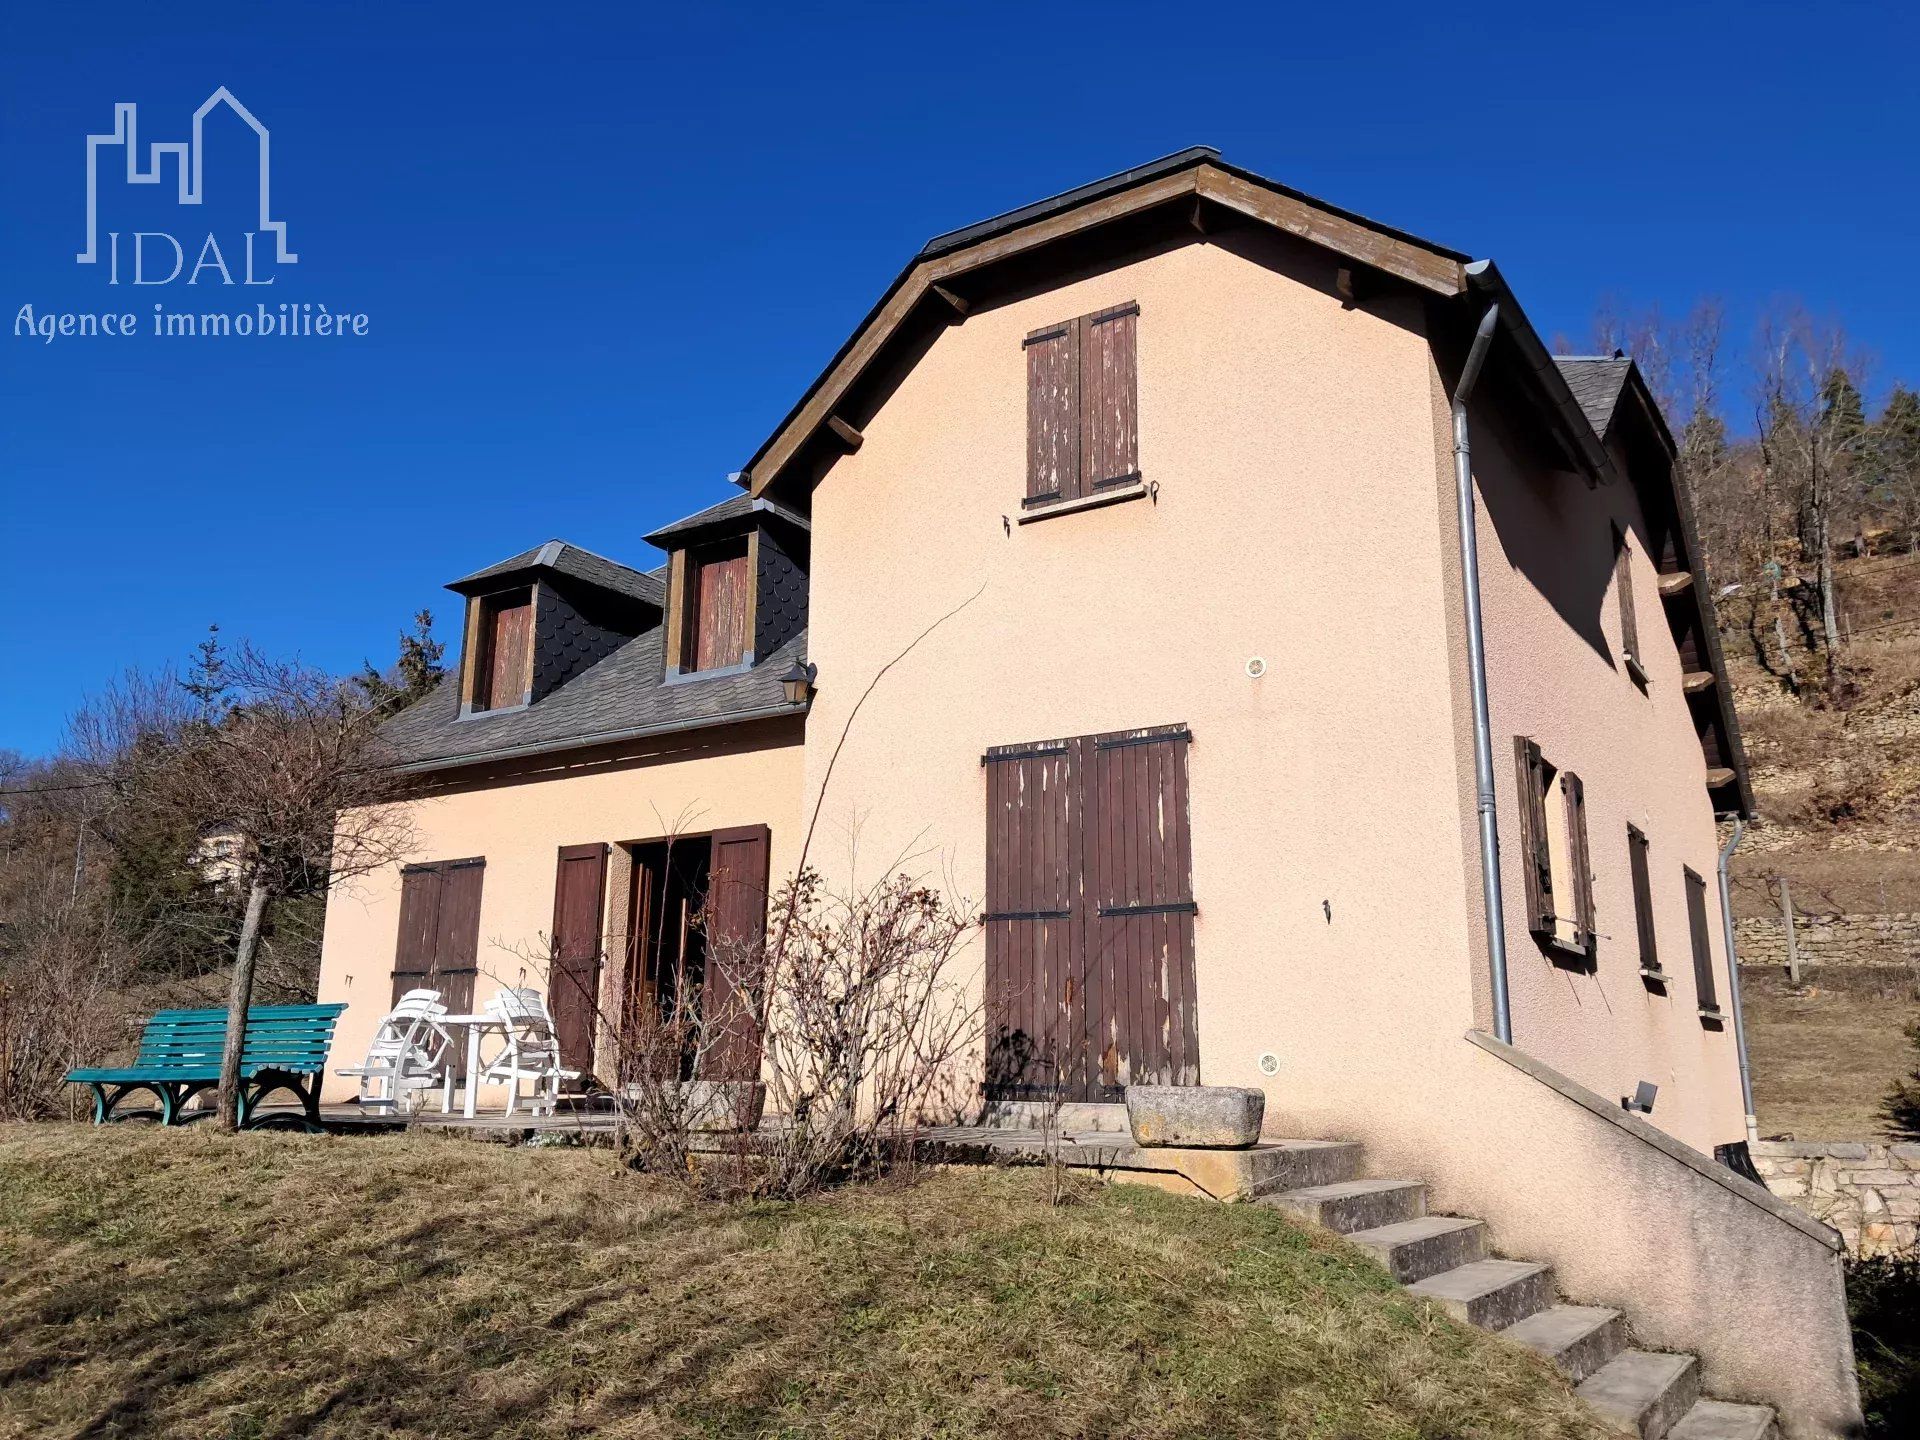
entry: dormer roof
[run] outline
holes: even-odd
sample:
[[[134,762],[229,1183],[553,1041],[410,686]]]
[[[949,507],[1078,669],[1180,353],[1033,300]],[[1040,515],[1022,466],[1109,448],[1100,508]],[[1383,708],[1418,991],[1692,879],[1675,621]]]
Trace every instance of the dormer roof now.
[[[555,539],[446,584],[449,590],[469,596],[497,590],[518,581],[530,581],[544,572],[566,576],[614,595],[644,602],[658,608],[664,605],[664,586],[659,576],[636,570],[567,542]]]
[[[739,494],[654,531],[644,537],[648,543],[667,550],[678,549],[701,540],[744,532],[761,518],[777,519],[804,532],[810,528],[806,518],[771,500]]]
[[[1616,354],[1608,356],[1554,356],[1555,363],[1580,407],[1598,436],[1604,441],[1608,436],[1616,410],[1634,363],[1624,356]]]

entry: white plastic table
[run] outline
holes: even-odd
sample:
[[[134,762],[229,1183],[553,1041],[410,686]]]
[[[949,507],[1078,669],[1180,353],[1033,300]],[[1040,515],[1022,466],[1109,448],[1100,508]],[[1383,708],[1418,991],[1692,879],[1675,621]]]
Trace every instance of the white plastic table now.
[[[464,1087],[463,1116],[470,1119],[476,1117],[477,1078],[480,1072],[479,1050],[482,1034],[490,1030],[505,1034],[505,1023],[498,1015],[490,1013],[454,1014],[439,1016],[439,1024],[450,1027],[464,1027],[466,1031],[466,1078]],[[450,1111],[450,1096],[443,1090],[443,1113]]]

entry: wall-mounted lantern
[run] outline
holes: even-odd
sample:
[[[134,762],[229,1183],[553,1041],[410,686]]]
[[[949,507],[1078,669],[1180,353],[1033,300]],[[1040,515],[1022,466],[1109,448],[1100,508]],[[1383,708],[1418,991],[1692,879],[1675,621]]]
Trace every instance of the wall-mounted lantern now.
[[[781,678],[787,703],[797,706],[806,703],[814,690],[817,673],[817,665],[796,659],[792,667]]]

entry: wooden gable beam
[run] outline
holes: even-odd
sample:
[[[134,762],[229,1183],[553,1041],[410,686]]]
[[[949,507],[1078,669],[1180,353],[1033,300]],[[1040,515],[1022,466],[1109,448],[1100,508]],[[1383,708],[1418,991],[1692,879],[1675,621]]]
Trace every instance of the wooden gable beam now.
[[[1196,171],[1200,196],[1438,294],[1449,296],[1462,293],[1467,286],[1463,263],[1333,213],[1203,163]]]
[[[860,448],[864,438],[862,432],[837,415],[829,415],[826,426],[850,454]]]
[[[954,312],[954,319],[956,323],[963,320],[969,315],[971,308],[970,303],[945,286],[934,284],[929,287],[932,294]]]

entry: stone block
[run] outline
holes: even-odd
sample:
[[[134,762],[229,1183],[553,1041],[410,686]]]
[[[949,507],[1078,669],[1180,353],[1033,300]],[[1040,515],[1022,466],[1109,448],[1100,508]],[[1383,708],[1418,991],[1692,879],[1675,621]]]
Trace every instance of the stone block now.
[[[1264,1114],[1265,1092],[1254,1088],[1219,1086],[1128,1086],[1124,1095],[1134,1141],[1141,1146],[1232,1149],[1248,1147],[1258,1140]]]

